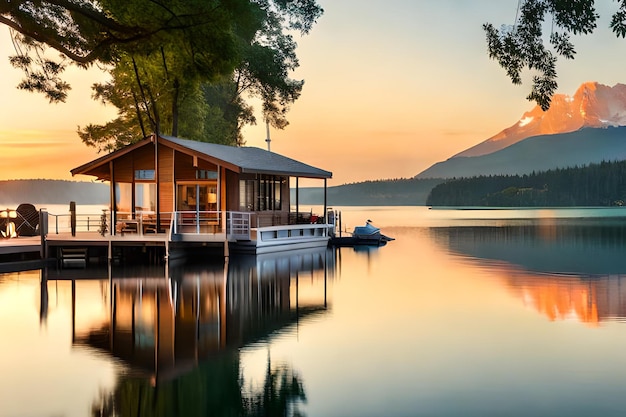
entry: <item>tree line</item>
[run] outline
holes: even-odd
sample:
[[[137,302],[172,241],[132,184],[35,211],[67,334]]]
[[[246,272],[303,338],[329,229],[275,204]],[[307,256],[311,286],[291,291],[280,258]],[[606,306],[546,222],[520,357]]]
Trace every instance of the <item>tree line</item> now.
[[[454,179],[449,180],[434,187],[427,198],[426,205],[433,206],[479,206],[502,207],[581,206],[622,206],[626,200],[626,161],[593,163],[587,166],[558,169],[524,175],[501,175]]]

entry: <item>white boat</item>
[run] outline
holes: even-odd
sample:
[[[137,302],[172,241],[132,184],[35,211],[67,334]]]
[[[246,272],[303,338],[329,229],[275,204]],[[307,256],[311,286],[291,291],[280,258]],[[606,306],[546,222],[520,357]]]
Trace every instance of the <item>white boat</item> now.
[[[390,241],[396,240],[383,234],[382,234],[379,228],[373,225],[371,220],[367,219],[365,226],[356,226],[350,236],[342,237],[335,237],[331,239],[331,245],[338,246],[376,245],[383,245]]]

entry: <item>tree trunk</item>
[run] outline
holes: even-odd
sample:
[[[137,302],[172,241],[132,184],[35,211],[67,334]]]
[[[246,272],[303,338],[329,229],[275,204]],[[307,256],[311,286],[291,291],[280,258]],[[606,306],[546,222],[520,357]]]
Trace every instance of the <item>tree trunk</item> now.
[[[180,85],[177,77],[174,81],[174,89],[172,103],[172,136],[177,137],[178,135],[178,123],[179,111],[178,100],[180,89]]]

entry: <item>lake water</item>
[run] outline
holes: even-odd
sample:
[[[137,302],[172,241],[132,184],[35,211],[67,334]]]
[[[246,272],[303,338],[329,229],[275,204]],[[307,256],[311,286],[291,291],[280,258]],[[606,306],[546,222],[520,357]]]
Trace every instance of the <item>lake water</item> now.
[[[324,250],[284,253],[278,256],[232,257],[228,263],[214,262],[145,267],[133,266],[68,270],[49,269],[0,274],[0,417],[39,416],[271,416],[286,415],[329,416],[624,416],[626,401],[626,209],[429,210],[424,207],[379,207],[371,208],[341,208],[344,227],[349,230],[369,218],[395,240],[380,248]]]

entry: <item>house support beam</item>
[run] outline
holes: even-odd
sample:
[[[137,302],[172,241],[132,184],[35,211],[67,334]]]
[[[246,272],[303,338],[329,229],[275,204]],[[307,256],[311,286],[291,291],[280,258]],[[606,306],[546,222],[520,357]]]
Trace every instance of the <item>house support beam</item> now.
[[[324,215],[323,213],[325,223],[328,224],[327,201],[327,180],[328,179],[324,178]]]

